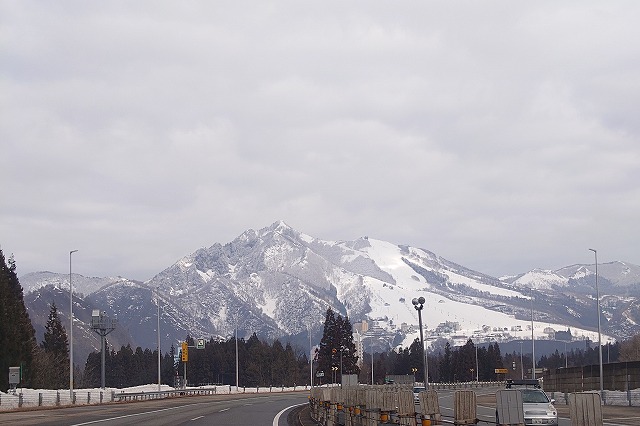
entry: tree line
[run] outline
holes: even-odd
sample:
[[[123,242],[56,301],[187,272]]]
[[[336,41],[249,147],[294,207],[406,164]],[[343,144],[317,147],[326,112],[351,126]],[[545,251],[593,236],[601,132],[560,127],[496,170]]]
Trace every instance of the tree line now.
[[[237,344],[238,374],[238,386],[243,387],[293,386],[309,382],[308,356],[298,352],[288,343],[284,345],[277,339],[270,344],[259,340],[255,333],[248,339],[238,339]],[[161,374],[161,383],[173,386],[177,383],[176,378],[182,377],[186,368],[188,385],[236,384],[236,342],[234,338],[223,341],[207,340],[203,349],[196,349],[194,340],[188,335],[185,340],[189,347],[186,363],[182,361],[182,354],[179,348],[172,346],[170,351],[161,356],[160,366]],[[138,347],[134,350],[128,345],[105,354],[105,386],[120,388],[158,382],[158,351]],[[101,380],[101,355],[98,351],[88,355],[81,384],[85,387],[99,387]]]

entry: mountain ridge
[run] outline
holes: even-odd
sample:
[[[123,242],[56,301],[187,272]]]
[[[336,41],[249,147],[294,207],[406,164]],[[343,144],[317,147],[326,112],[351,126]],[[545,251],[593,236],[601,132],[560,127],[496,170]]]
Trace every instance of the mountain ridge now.
[[[259,230],[248,229],[230,242],[201,248],[181,258],[144,283],[121,278],[89,278],[73,275],[74,292],[89,291],[84,300],[118,318],[121,325],[129,330],[133,341],[155,348],[156,297],[161,299],[161,326],[164,344],[177,342],[186,336],[224,338],[231,336],[237,327],[241,337],[255,333],[270,338],[303,334],[309,328],[316,333],[320,330],[326,309],[330,307],[356,323],[365,320],[389,346],[410,343],[417,335],[417,313],[410,302],[413,297],[423,296],[427,299],[424,314],[428,342],[459,335],[487,339],[517,338],[531,321],[531,295],[537,304],[534,316],[536,337],[546,337],[545,329],[573,329],[580,337],[593,339],[596,320],[593,265],[572,265],[553,271],[537,269],[512,277],[497,278],[447,260],[428,250],[364,237],[353,240],[325,241],[297,231],[281,220]],[[640,267],[626,262],[611,262],[598,269],[605,333],[620,339],[639,331],[640,318],[634,310],[640,291]],[[19,278],[27,294],[48,288],[44,281],[68,293],[68,274],[37,273]],[[455,333],[437,333],[442,323],[458,324]]]

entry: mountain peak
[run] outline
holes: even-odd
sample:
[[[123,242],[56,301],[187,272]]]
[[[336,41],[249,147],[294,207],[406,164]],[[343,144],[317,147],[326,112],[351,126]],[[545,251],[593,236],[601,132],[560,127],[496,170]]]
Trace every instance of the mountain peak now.
[[[272,231],[280,232],[293,230],[293,228],[291,227],[282,220],[277,220],[279,221],[274,222],[268,229]]]

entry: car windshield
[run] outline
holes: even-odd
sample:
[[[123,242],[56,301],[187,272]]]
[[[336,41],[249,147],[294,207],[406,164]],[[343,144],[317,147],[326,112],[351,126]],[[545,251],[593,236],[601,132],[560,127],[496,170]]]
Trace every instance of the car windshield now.
[[[425,389],[424,387],[414,387],[413,390],[414,393],[418,393],[426,390]]]
[[[529,389],[521,389],[523,403],[548,403],[549,400],[545,393],[539,390]]]

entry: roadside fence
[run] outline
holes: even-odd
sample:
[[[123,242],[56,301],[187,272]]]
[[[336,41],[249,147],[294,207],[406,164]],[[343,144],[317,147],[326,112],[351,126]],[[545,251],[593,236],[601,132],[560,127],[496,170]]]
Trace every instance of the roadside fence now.
[[[85,405],[169,398],[185,396],[227,394],[242,393],[268,393],[309,390],[309,386],[281,387],[238,387],[229,385],[215,386],[189,387],[184,389],[175,389],[163,385],[164,390],[157,391],[149,390],[130,392],[123,390],[109,388],[105,389],[78,389],[73,391],[73,395],[67,390],[42,390],[20,389],[15,394],[9,393],[7,394],[0,392],[0,411],[6,411],[18,409],[24,409],[47,406]]]

